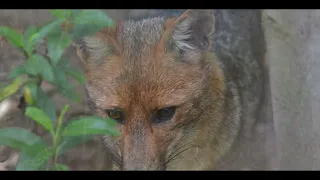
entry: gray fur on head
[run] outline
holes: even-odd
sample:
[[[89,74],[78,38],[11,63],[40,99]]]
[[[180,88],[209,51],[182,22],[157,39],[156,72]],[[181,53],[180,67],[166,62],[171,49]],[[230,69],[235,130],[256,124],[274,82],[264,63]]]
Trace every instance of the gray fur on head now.
[[[169,50],[185,61],[195,61],[201,58],[200,57],[201,53],[209,49],[211,44],[210,37],[214,31],[215,20],[214,15],[212,10],[191,10],[188,14],[175,25],[169,39]],[[116,39],[120,46],[122,53],[130,59],[139,59],[144,54],[149,54],[153,48],[160,39],[164,31],[164,18],[155,17],[153,18],[138,20],[130,20],[121,22],[121,28],[117,32]],[[90,36],[82,39],[79,48],[83,61],[92,60],[100,60],[109,55],[112,55],[112,46],[108,44],[98,37],[94,36]]]
[[[172,33],[172,43],[174,50],[180,56],[184,56],[182,57],[187,58],[190,60],[199,59],[199,55],[204,51],[209,49],[211,43],[210,38],[214,31],[215,21],[214,15],[212,10],[191,10],[186,17],[178,22],[175,26]]]

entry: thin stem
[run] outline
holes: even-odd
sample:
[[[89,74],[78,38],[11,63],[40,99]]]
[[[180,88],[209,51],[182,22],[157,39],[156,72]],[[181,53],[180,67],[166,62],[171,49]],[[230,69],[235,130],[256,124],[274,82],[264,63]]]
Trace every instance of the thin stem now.
[[[54,154],[53,165],[55,166],[56,163],[58,158],[58,154],[60,149],[58,147],[61,135],[60,137],[61,126],[62,127],[63,118],[65,114],[68,110],[70,106],[69,105],[65,105],[60,114],[59,119],[58,117],[58,122],[56,132],[54,136],[53,145],[54,150]]]

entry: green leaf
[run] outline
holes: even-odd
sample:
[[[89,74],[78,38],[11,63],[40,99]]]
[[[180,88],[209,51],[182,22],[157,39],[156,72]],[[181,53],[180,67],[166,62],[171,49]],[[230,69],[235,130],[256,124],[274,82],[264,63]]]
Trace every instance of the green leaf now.
[[[24,41],[25,49],[29,49],[29,38],[33,35],[38,31],[38,28],[34,26],[29,26],[24,32],[23,36],[24,40],[23,38]]]
[[[63,137],[58,148],[59,149],[58,153],[59,155],[63,154],[69,150],[70,149],[78,146],[79,145],[83,144],[92,139],[94,136],[90,135],[92,136],[84,135],[86,136],[71,136]]]
[[[24,90],[23,95],[24,99],[28,106],[29,105],[33,105],[35,101],[34,101],[32,92],[30,91],[32,90],[27,87],[25,87]]]
[[[36,143],[42,141],[40,137],[33,133],[25,129],[19,128],[15,128],[11,127],[13,128],[1,128],[0,131],[0,145],[4,145],[15,149],[23,150],[30,147]]]
[[[40,28],[40,30],[36,33],[32,35],[29,39],[29,47],[34,47],[40,40],[46,36],[51,32],[54,30],[61,29],[61,26],[64,21],[64,19],[59,19],[54,21],[53,21]]]
[[[62,171],[68,171],[69,169],[66,165],[60,164],[56,164],[54,168],[53,169],[53,170]]]
[[[33,161],[38,154],[40,152],[44,149],[46,149],[46,145],[39,136],[25,129],[19,128],[2,128],[4,129],[0,129],[0,144],[3,145],[16,149],[19,149],[21,152],[19,157],[19,161],[17,166],[17,170],[34,170],[37,169],[33,167],[36,165],[29,162]]]
[[[64,52],[67,47],[69,47],[72,42],[72,41],[71,37],[66,34],[61,35],[63,36],[58,37],[52,36],[48,38],[48,55],[52,60],[53,64],[57,64],[57,63],[60,59]]]
[[[66,68],[65,70],[66,74],[72,77],[77,80],[80,84],[82,84],[86,81],[85,80],[83,73],[75,69],[71,68]]]
[[[58,88],[62,95],[68,98],[73,100],[74,101],[78,102],[80,101],[80,97],[75,91],[74,93],[74,89],[71,83],[69,82],[68,81],[66,76],[62,68],[55,67],[53,66],[54,67],[53,69],[55,76],[55,81],[53,84]]]
[[[1,26],[0,29],[0,37],[3,36],[1,37],[5,37],[7,38],[9,43],[13,46],[17,48],[23,48],[24,46],[23,40],[23,36],[22,33],[21,33],[14,29],[6,26]]]
[[[111,18],[109,18],[107,14],[100,10],[83,10],[79,12],[78,12],[72,23],[73,23],[73,27],[70,32],[72,34],[73,38],[78,38],[96,33],[97,32],[103,28],[108,27],[114,26],[115,24]]]
[[[27,80],[28,79],[21,77],[19,77],[15,79],[11,84],[4,88],[0,90],[0,102],[17,92],[20,88]]]
[[[30,97],[28,97],[32,100],[33,104],[32,102],[33,105],[37,103],[38,95],[38,88],[39,88],[36,83],[36,81],[31,81],[25,84],[25,89],[29,89],[27,90],[30,91]]]
[[[47,148],[46,144],[41,140],[43,139],[40,139],[32,145],[20,151],[19,158],[16,168],[16,170],[36,170],[43,165],[39,164],[38,165],[34,163],[32,164],[33,163],[29,163],[34,160],[37,155],[42,151]]]
[[[40,75],[42,76],[42,78],[50,82],[54,82],[54,75],[52,69],[52,67],[49,62],[49,59],[47,59],[43,56],[38,54],[33,54],[23,63],[25,64],[20,65],[15,68],[10,72],[9,77],[13,78],[16,77],[20,76],[24,74],[27,74],[35,76]]]
[[[36,104],[35,106],[42,109],[50,118],[53,122],[54,121],[57,119],[56,112],[56,106],[52,100],[46,95],[40,87],[37,87],[37,92],[36,96],[37,98]]]
[[[71,11],[72,10],[50,10],[51,14],[52,14],[59,19],[64,19],[68,17],[70,15]]]
[[[22,152],[22,157],[19,158],[19,163],[17,167],[17,170],[40,170],[40,169],[44,164],[48,162],[48,161],[54,154],[54,150],[50,148],[44,148],[36,153],[32,153],[33,156],[29,155],[26,154],[29,154],[25,151]],[[30,148],[27,152],[31,152]]]
[[[10,77],[8,78],[16,78],[22,75],[27,74],[27,72],[25,68],[24,64],[22,64],[17,66],[13,69],[12,69],[8,76]]]
[[[113,26],[114,24],[113,20],[111,18],[110,19],[106,13],[100,10],[82,10],[74,20],[74,23],[77,24],[91,24],[89,23],[95,24],[99,24],[103,26]]]
[[[31,118],[39,124],[45,129],[49,131],[53,134],[54,134],[54,126],[52,122],[48,116],[46,115],[44,111],[35,107],[28,107],[26,110],[25,114],[29,117]]]
[[[92,116],[90,117],[85,117],[69,122],[64,129],[62,135],[65,136],[69,136],[90,135],[109,135],[107,134],[118,136],[116,135],[120,135],[120,133],[116,128],[117,123],[113,120],[109,118],[106,119],[101,117],[96,116]]]
[[[42,109],[49,118],[53,121],[54,121],[57,119],[56,114],[56,106],[52,100],[47,96],[39,86],[37,86],[36,82],[32,81],[34,82],[29,82],[24,86],[29,89],[31,93],[31,97],[34,103],[33,102],[33,106],[38,108]]]
[[[50,82],[54,82],[55,77],[51,66],[46,58],[38,54],[33,54],[26,62],[24,65],[25,69],[27,73],[35,76],[37,75],[41,75],[42,78]]]

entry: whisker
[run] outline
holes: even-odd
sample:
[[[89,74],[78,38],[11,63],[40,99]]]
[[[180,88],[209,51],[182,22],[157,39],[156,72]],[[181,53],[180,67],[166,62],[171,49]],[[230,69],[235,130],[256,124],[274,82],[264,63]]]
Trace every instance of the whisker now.
[[[182,150],[177,153],[171,158],[165,162],[165,166],[168,167],[172,166],[172,165],[177,163],[177,160],[176,163],[172,163],[173,162],[176,160],[183,158],[178,156],[180,155],[180,154],[192,148],[196,147],[197,146],[193,146],[186,148]],[[171,161],[171,164],[168,163],[170,163]]]
[[[175,149],[173,150],[175,151],[173,151],[168,155],[166,159],[170,159],[173,155],[181,149],[191,144],[193,142],[189,142],[189,143],[182,145],[179,147]]]
[[[107,148],[107,149],[109,153],[108,153],[110,158],[114,164],[120,168],[121,166],[122,168],[122,156],[115,150],[112,149],[110,145],[104,142],[105,148]]]
[[[187,135],[191,132],[189,131],[183,135],[176,143],[172,148],[173,151],[169,154],[167,158],[171,158],[169,157],[171,156],[180,149],[182,149],[180,148],[184,146],[179,146],[181,147],[177,148],[183,141],[184,140],[186,139],[183,139],[187,137]]]

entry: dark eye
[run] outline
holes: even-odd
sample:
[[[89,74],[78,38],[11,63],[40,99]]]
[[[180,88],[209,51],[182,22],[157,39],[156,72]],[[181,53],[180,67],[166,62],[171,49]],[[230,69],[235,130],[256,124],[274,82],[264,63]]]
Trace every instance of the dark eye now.
[[[118,123],[122,124],[124,123],[124,119],[125,119],[123,111],[119,108],[113,108],[115,109],[110,109],[106,110],[107,113],[109,117],[117,121],[118,121]]]
[[[160,123],[171,119],[175,113],[176,107],[168,107],[166,108],[160,109],[156,111],[153,117],[153,123]]]

